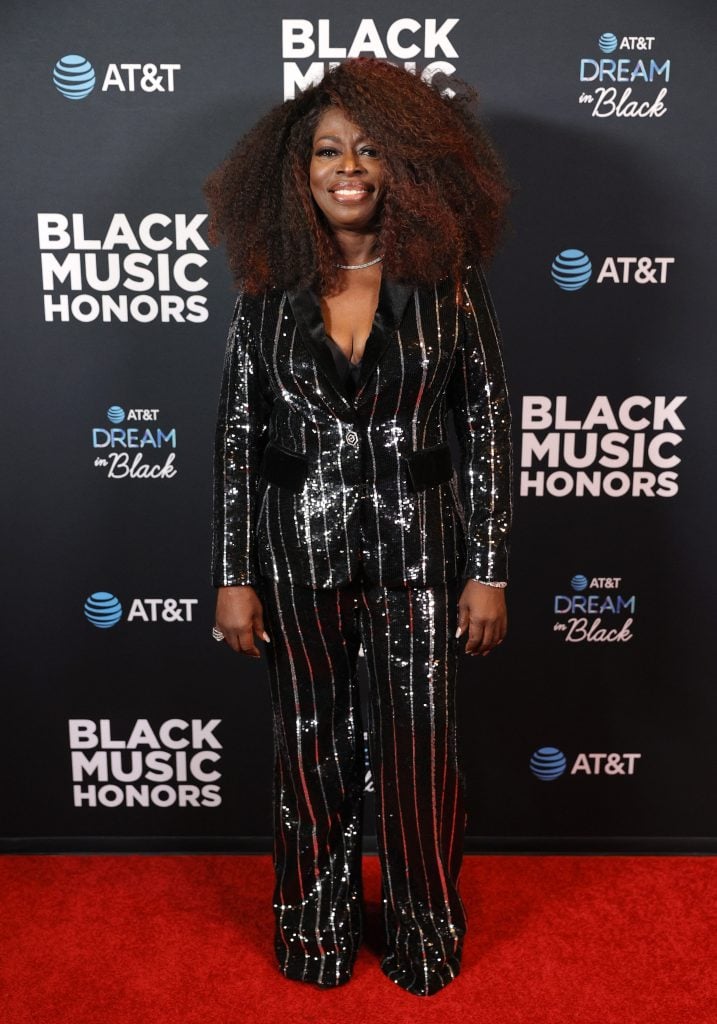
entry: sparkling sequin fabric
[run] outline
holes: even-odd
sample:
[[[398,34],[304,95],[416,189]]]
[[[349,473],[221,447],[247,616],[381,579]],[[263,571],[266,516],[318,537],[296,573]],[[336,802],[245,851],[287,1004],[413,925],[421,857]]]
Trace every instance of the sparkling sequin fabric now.
[[[358,649],[363,644],[370,684],[367,731],[377,810],[376,833],[381,862],[386,945],[380,968],[396,985],[419,997],[439,992],[459,974],[466,917],[458,889],[465,825],[463,782],[457,759],[455,691],[457,670],[457,602],[463,579],[506,580],[511,508],[510,414],[498,326],[482,270],[468,266],[464,294],[470,306],[461,308],[448,281],[421,289],[382,278],[377,314],[359,366],[351,367],[326,335],[319,300],[311,290],[269,291],[257,298],[239,295],[229,330],[216,434],[213,575],[215,586],[252,584],[259,594],[271,643],[265,646],[272,696],[274,732],[274,782],[275,950],[283,975],[329,988],[349,981],[363,932],[361,853],[364,776],[363,727],[357,680]],[[461,450],[461,466],[454,470],[445,427],[451,409]]]
[[[430,588],[382,587],[359,576],[348,586],[336,589],[289,588],[273,580],[264,580],[259,591],[272,644],[266,646],[274,713],[274,785],[275,949],[280,969],[286,977],[332,987],[349,981],[363,932],[361,858],[364,763],[363,725],[355,666],[360,642],[364,643],[370,686],[368,713],[369,754],[376,800],[376,833],[381,866],[386,947],[380,967],[390,980],[413,995],[428,996],[440,991],[459,974],[467,918],[458,890],[465,824],[463,779],[457,761],[455,694],[458,644],[455,637],[459,580],[449,581]]]
[[[361,563],[367,579],[376,584],[433,586],[454,578],[506,581],[512,508],[511,414],[503,367],[499,326],[481,266],[467,266],[464,293],[469,310],[456,305],[453,286],[447,279],[427,289],[382,278],[377,313],[363,354],[355,394],[348,389],[328,346],[319,301],[311,289],[269,290],[257,297],[239,294],[229,329],[217,423],[215,452],[212,575],[214,585],[257,584],[260,578],[321,588],[342,586],[354,579]],[[454,470],[447,438],[446,415],[451,408],[461,451],[461,466]]]

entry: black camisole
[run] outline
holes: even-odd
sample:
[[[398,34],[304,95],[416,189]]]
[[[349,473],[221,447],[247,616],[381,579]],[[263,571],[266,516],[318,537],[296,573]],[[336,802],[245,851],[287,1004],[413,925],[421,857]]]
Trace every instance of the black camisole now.
[[[354,397],[358,383],[362,360],[355,363],[348,359],[338,344],[326,332],[326,338],[329,344],[329,348],[332,353],[336,367],[340,377],[351,397]]]

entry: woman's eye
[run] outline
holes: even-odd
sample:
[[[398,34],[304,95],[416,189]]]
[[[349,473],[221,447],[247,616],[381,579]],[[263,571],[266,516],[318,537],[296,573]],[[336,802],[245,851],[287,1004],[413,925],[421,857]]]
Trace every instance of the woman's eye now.
[[[329,147],[324,147],[316,151],[316,156],[331,155],[338,153],[336,149]],[[361,153],[371,156],[378,156],[378,150],[374,147],[362,147]]]

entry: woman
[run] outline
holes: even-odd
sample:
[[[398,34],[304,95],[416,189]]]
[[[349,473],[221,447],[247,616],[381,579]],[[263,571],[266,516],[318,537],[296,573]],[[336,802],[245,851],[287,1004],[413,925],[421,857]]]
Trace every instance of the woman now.
[[[512,479],[510,415],[498,326],[481,265],[496,247],[510,190],[488,138],[461,98],[448,99],[413,74],[375,58],[345,60],[318,84],[267,113],[206,182],[211,242],[225,241],[239,293],[228,336],[216,432],[212,579],[218,589],[214,635],[245,656],[260,657],[253,635],[264,639],[272,695],[275,753],[274,785],[275,947],[284,976],[330,988],[349,981],[363,930],[361,845],[364,762],[356,663],[362,643],[369,674],[369,756],[375,783],[387,948],[380,967],[395,984],[416,995],[432,995],[458,975],[467,919],[458,889],[465,819],[456,735],[455,684],[459,637],[467,653],[485,655],[503,641]],[[446,412],[451,408],[461,452],[460,494],[447,438]]]

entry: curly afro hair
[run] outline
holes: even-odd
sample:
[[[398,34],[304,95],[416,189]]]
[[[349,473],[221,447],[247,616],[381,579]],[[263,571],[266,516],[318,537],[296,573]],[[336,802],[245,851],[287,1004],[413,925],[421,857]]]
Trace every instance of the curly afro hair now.
[[[315,128],[326,106],[335,105],[374,142],[384,160],[385,189],[376,238],[386,275],[416,284],[430,284],[449,276],[459,282],[465,262],[491,261],[507,224],[506,210],[515,188],[508,180],[503,161],[470,106],[478,97],[474,88],[455,76],[445,79],[453,87],[462,86],[452,97],[439,92],[436,75],[430,82],[381,58],[348,58],[327,72],[319,83],[269,110],[235,145],[226,159],[205,179],[202,188],[209,210],[208,235],[211,245],[225,244],[235,287],[255,295],[267,288],[316,287],[321,295],[336,289],[340,278],[335,264],[343,258],[332,231],[309,189],[309,169]]]

